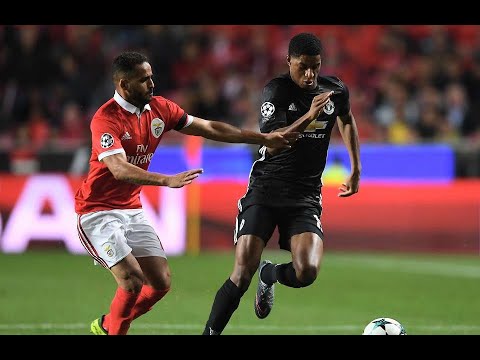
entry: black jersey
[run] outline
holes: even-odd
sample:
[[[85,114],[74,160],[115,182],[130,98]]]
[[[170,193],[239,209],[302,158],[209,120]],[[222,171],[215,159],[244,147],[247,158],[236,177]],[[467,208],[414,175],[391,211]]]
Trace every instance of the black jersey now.
[[[318,86],[312,90],[304,90],[294,83],[289,74],[285,74],[272,80],[264,87],[259,124],[261,132],[267,133],[291,124],[309,111],[313,97],[321,93],[335,91],[317,119],[312,121],[291,149],[283,150],[274,156],[267,152],[265,146],[259,147],[260,158],[253,163],[250,175],[248,188],[247,197],[241,200],[241,205],[246,206],[253,203],[277,206],[285,205],[289,206],[319,204],[320,200],[321,178],[326,162],[327,154],[331,133],[338,116],[346,115],[350,111],[349,92],[347,87],[338,77],[318,77]]]

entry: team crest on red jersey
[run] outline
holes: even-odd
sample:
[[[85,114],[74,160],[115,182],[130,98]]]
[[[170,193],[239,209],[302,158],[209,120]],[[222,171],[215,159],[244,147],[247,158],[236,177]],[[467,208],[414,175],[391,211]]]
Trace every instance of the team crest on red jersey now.
[[[151,129],[152,133],[155,138],[159,138],[160,136],[163,132],[165,127],[165,123],[160,119],[158,118],[154,118],[151,123]]]

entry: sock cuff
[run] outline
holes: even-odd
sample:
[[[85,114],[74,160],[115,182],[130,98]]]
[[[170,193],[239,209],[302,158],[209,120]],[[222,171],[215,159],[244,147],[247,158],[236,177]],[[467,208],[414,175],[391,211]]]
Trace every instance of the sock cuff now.
[[[115,297],[119,298],[123,300],[136,299],[139,295],[139,294],[134,292],[130,292],[123,288],[119,286],[117,288]]]
[[[245,291],[243,291],[234,283],[233,282],[229,277],[225,282],[224,285],[225,289],[231,294],[235,296],[239,296],[238,295],[242,296]]]
[[[141,291],[140,296],[148,298],[160,298],[164,296],[165,294],[169,292],[170,288],[166,288],[164,289],[158,290],[148,285],[143,285]]]

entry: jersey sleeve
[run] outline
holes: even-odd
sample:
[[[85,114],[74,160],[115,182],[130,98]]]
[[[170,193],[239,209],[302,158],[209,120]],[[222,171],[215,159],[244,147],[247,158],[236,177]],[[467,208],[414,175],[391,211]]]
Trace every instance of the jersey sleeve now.
[[[166,130],[168,131],[173,129],[176,130],[180,130],[187,125],[188,115],[181,107],[171,100],[165,99],[166,103],[165,103],[168,110],[169,116],[167,123]]]
[[[287,126],[287,120],[286,113],[287,111],[286,100],[287,91],[286,86],[282,86],[282,83],[276,79],[274,79],[265,86],[262,93],[262,103],[260,109],[259,126],[261,133],[268,133],[280,128]]]
[[[343,83],[344,88],[340,95],[340,108],[338,114],[340,116],[346,115],[348,114],[350,110],[349,91],[348,87],[344,84]]]
[[[349,90],[345,83],[342,82],[339,78],[335,77],[331,77],[338,86],[339,88],[338,95],[336,90],[333,96],[332,99],[339,107],[338,114],[338,116],[343,116],[348,114],[350,110],[349,91]]]
[[[108,156],[119,153],[125,152],[121,144],[120,137],[120,129],[114,122],[106,118],[98,116],[94,116],[90,125],[92,136],[92,153],[97,157],[99,161]]]

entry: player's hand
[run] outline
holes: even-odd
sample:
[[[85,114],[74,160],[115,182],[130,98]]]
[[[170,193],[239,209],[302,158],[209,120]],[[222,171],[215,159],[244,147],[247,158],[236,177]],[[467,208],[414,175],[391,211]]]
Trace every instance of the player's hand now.
[[[191,183],[196,178],[202,173],[203,173],[203,169],[193,169],[195,170],[190,170],[179,173],[175,175],[168,176],[166,182],[168,187],[173,188],[180,188]]]
[[[360,175],[358,174],[351,174],[346,180],[339,188],[340,192],[338,194],[339,197],[347,197],[352,195],[358,192],[359,190]]]
[[[320,114],[323,110],[325,105],[326,105],[330,98],[330,96],[334,94],[334,90],[329,92],[322,93],[320,94],[315,96],[312,101],[311,106],[309,110],[309,118],[314,120],[317,119]]]
[[[278,149],[287,149],[291,148],[292,144],[299,138],[300,134],[299,132],[283,132],[277,131],[279,132],[272,132],[265,135],[265,140],[264,144],[267,148]]]

